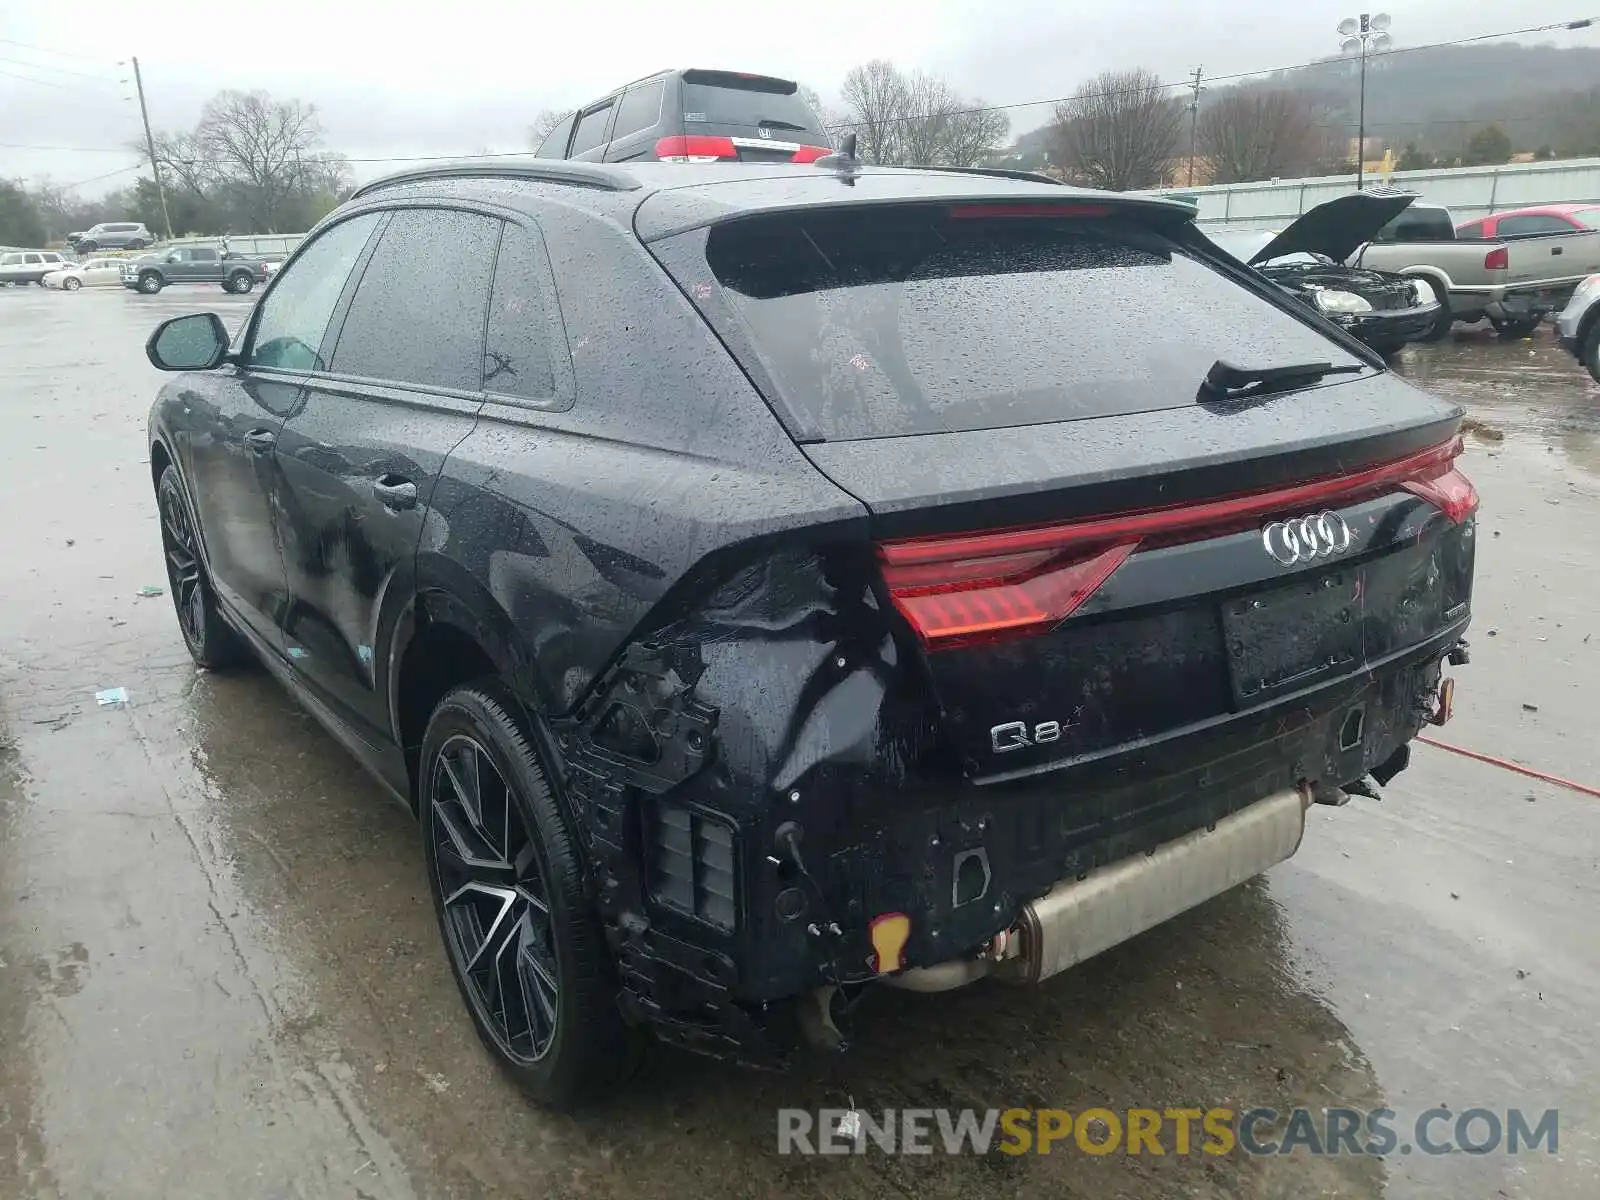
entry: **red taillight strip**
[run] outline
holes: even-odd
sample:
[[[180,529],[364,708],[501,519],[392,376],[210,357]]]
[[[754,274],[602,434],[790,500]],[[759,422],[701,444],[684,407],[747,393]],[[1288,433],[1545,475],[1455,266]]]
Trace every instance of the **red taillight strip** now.
[[[658,139],[655,150],[658,158],[667,161],[678,159],[738,159],[738,150],[732,138],[703,135],[672,135]]]
[[[885,566],[897,566],[1045,550],[1058,551],[1090,543],[1106,543],[1199,531],[1309,505],[1351,499],[1365,493],[1426,478],[1433,467],[1447,470],[1450,462],[1462,452],[1463,440],[1459,438],[1407,457],[1348,474],[1327,477],[1291,486],[1198,503],[1172,505],[1109,517],[971,535],[925,537],[880,543],[879,554]]]
[[[1047,631],[1075,612],[1141,545],[1154,539],[1164,545],[1247,525],[1258,518],[1312,506],[1342,504],[1392,488],[1401,488],[1436,506],[1450,521],[1459,522],[1477,507],[1478,497],[1469,479],[1452,465],[1464,446],[1460,437],[1401,459],[1351,473],[1194,504],[1179,504],[1107,517],[1009,530],[880,542],[877,549],[892,602],[929,649]]]
[[[793,154],[790,161],[800,164],[808,164],[832,154],[832,150],[826,147],[801,145]]]
[[[1069,217],[1092,218],[1109,216],[1112,206],[1100,204],[1047,203],[983,203],[949,206],[945,212],[953,219],[1016,218],[1064,218]]]

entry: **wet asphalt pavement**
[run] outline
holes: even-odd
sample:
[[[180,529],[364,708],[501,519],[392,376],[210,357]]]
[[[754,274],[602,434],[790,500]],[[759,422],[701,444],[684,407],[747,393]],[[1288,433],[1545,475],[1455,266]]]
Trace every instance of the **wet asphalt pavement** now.
[[[477,1043],[436,937],[414,823],[263,673],[197,673],[184,651],[168,597],[138,598],[142,585],[166,586],[143,430],[159,376],[143,359],[142,341],[159,317],[210,307],[236,322],[249,302],[210,288],[69,293],[0,289],[0,485],[5,525],[0,602],[0,1200],[558,1197],[1524,1197],[1552,1200],[1600,1193],[1600,801],[1424,746],[1383,799],[1312,811],[1300,854],[1264,877],[1032,991],[986,985],[940,998],[886,992],[862,1006],[849,1058],[765,1076],[662,1052],[612,1110],[571,1119],[531,1109],[496,1073]],[[1599,785],[1600,390],[1548,336],[1514,344],[1463,331],[1452,344],[1406,351],[1400,369],[1484,421],[1465,461],[1484,498],[1471,666],[1458,670],[1457,717],[1438,738]],[[1035,1156],[805,1159],[776,1155],[776,1109],[844,1106],[862,1107],[1350,1107],[1560,1109],[1559,1153],[1374,1157]],[[126,686],[127,706],[97,707],[96,690]]]

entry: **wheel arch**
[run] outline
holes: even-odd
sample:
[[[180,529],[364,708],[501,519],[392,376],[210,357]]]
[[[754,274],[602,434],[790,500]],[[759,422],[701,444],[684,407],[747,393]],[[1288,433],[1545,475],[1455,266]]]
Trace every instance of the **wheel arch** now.
[[[510,618],[487,591],[462,568],[448,560],[422,556],[413,593],[396,617],[387,657],[386,686],[392,734],[404,760],[414,805],[416,801],[419,755],[428,719],[441,697],[453,688],[489,675],[499,680],[523,709],[534,743],[551,767],[542,721],[541,691],[532,658],[521,644]]]

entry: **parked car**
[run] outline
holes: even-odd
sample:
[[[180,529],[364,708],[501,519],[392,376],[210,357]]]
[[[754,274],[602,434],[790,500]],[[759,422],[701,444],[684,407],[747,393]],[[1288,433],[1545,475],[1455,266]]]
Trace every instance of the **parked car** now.
[[[144,224],[135,222],[114,222],[97,224],[87,231],[68,233],[67,244],[80,253],[92,253],[98,250],[117,249],[139,250],[152,245],[156,240]]]
[[[1470,239],[1458,235],[1447,208],[1415,202],[1411,229],[1423,220],[1426,237],[1420,240],[1403,225],[1383,231],[1349,260],[1350,264],[1427,279],[1443,305],[1432,337],[1443,338],[1455,320],[1472,322],[1487,317],[1497,331],[1511,335],[1527,334],[1563,305],[1580,279],[1600,269],[1600,233],[1567,231],[1526,237]]]
[[[0,254],[0,286],[11,285],[40,284],[46,274],[63,266],[66,261],[60,253],[47,251],[14,251]]]
[[[656,160],[684,163],[735,162],[811,162],[831,153],[831,143],[818,116],[810,109],[794,81],[737,72],[689,69],[664,71],[625,86],[579,109],[551,131],[536,153],[538,157],[610,162]]]
[[[1567,305],[1557,318],[1556,325],[1560,346],[1574,353],[1595,379],[1600,383],[1600,273],[1586,278],[1575,290]]]
[[[239,294],[249,293],[255,285],[267,281],[269,273],[260,257],[225,253],[217,246],[183,246],[121,262],[121,281],[123,286],[142,293],[155,294],[171,283],[219,283],[227,291]]]
[[[1600,205],[1579,203],[1536,206],[1503,211],[1457,226],[1457,236],[1461,238],[1491,238],[1510,239],[1552,233],[1579,232],[1600,230]]]
[[[1428,281],[1381,271],[1345,266],[1343,262],[1410,203],[1408,199],[1357,192],[1320,204],[1277,233],[1256,230],[1206,229],[1207,236],[1226,251],[1255,268],[1295,298],[1341,326],[1380,354],[1390,356],[1408,342],[1426,339],[1438,319],[1439,304]]]
[[[427,876],[451,968],[485,1046],[533,1095],[555,1105],[615,1084],[641,1029],[691,1049],[750,1062],[781,1063],[800,1037],[838,1048],[833,1002],[875,983],[929,992],[994,975],[1035,983],[1253,876],[1296,851],[1309,805],[1369,793],[1404,768],[1413,735],[1450,714],[1443,662],[1463,663],[1473,580],[1476,492],[1459,469],[1461,411],[1394,376],[1357,343],[1201,237],[1190,206],[972,172],[838,167],[603,165],[528,159],[421,167],[367,184],[315,229],[262,295],[234,344],[216,313],[164,321],[146,345],[153,365],[180,373],[155,399],[147,431],[171,594],[196,663],[219,669],[253,652],[420,817]]]
[[[72,291],[87,287],[119,286],[121,282],[122,264],[118,258],[96,258],[80,262],[63,264],[60,268],[49,272],[41,280],[46,287]]]

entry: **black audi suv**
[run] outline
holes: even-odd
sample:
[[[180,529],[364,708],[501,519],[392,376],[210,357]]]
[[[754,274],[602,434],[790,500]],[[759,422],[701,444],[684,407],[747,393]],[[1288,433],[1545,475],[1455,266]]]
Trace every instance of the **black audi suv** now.
[[[1404,383],[1358,343],[1198,235],[1189,207],[989,173],[869,168],[839,154],[807,166],[483,162],[412,170],[367,185],[304,239],[233,340],[213,313],[166,321],[146,347],[155,366],[176,372],[149,417],[151,463],[176,614],[193,658],[211,668],[256,656],[415,813],[449,963],[485,1046],[538,1100],[562,1106],[619,1081],[644,1036],[751,1063],[780,1063],[807,1043],[840,1047],[852,1003],[875,984],[939,991],[983,977],[1034,983],[1264,870],[1297,850],[1309,805],[1373,792],[1406,765],[1409,739],[1450,712],[1445,663],[1465,661],[1478,497],[1458,467],[1460,411]]]

